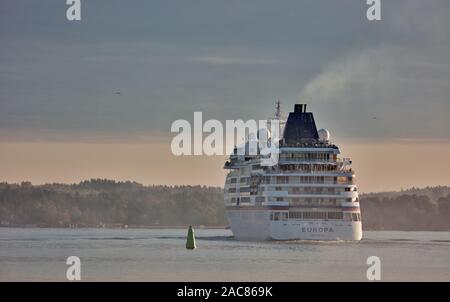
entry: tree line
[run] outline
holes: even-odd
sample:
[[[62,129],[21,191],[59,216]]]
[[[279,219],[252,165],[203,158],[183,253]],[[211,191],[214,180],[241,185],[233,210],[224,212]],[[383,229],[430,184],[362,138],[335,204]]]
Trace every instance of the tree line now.
[[[226,226],[222,189],[217,187],[193,186],[144,186],[135,182],[119,182],[103,179],[95,179],[75,184],[51,184],[35,186],[27,182],[19,184],[0,183],[0,226],[23,226],[27,225],[40,226],[74,227],[95,226],[176,226],[189,225]]]
[[[419,230],[423,231],[450,230],[450,194],[432,199],[426,195],[421,195],[413,194],[411,195],[404,194],[391,197],[372,195],[374,196],[362,196],[360,199],[361,203],[362,219],[364,229],[381,230],[403,230],[408,231]]]
[[[0,226],[35,226],[58,227],[153,227],[197,225],[224,227],[227,223],[223,201],[223,189],[218,187],[194,186],[147,186],[134,182],[120,182],[104,179],[93,179],[75,184],[57,184],[33,185],[27,181],[17,184],[0,183]],[[374,193],[362,195],[360,199],[364,229],[383,230],[450,230],[450,187],[431,187],[423,189],[413,189],[400,192]]]

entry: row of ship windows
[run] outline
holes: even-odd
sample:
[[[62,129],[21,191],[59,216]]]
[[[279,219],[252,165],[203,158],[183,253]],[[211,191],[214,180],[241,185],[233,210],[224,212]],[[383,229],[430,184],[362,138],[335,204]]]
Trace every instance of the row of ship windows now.
[[[341,176],[306,176],[265,176],[260,178],[260,184],[297,184],[295,183],[304,184],[322,184],[326,183],[335,184],[348,184],[353,181],[353,177]],[[250,184],[250,177],[240,177],[239,182],[241,184]],[[227,183],[236,184],[238,181],[238,177],[228,178]]]
[[[330,176],[326,177],[322,176],[277,176],[275,179],[276,184],[284,184],[307,183],[314,183],[321,184],[325,183],[342,184],[347,184],[352,182],[353,181],[353,177],[349,176]]]
[[[332,153],[326,153],[322,152],[314,153],[309,152],[307,153],[281,153],[279,159],[282,160],[286,159],[297,160],[311,161],[312,160],[331,160],[329,159],[335,160],[337,159],[337,155]]]
[[[331,194],[337,194],[343,192],[352,192],[357,191],[356,187],[337,188],[335,187],[275,187],[275,191],[286,191],[290,194]],[[271,191],[270,188],[269,191]]]
[[[242,193],[249,193],[250,191],[250,195],[260,195],[266,189],[263,187],[257,187],[253,186],[251,187],[240,187],[239,192]],[[235,188],[229,188],[228,191],[228,193],[237,193],[237,189]]]
[[[253,171],[262,169],[262,166],[259,164],[253,164],[255,165],[241,167],[240,169],[240,173],[241,175],[245,175],[250,173],[250,171]]]
[[[275,187],[273,188],[268,188],[268,191],[284,191],[289,193],[287,194],[312,194],[321,195],[319,194],[328,195],[332,195],[339,194],[343,192],[357,192],[356,187],[352,188],[330,188],[314,187],[316,188],[310,187],[294,187],[290,188],[286,187]],[[247,193],[253,190],[248,186],[238,188],[240,193]],[[235,187],[228,188],[228,193],[237,193],[237,188]],[[253,191],[257,191],[261,192],[265,191],[265,187],[255,187]]]
[[[290,204],[295,205],[337,205],[341,203],[342,202],[353,202],[353,198],[314,198],[294,197],[290,198],[282,197],[269,197],[269,201],[277,201],[275,202],[289,201],[290,199]],[[359,197],[355,198],[354,202],[359,202]]]
[[[250,192],[250,187],[241,187],[240,190],[241,193],[246,193]],[[237,192],[236,188],[229,188],[228,191],[228,193],[235,193]]]
[[[231,203],[237,203],[235,204],[244,203],[250,203],[250,197],[235,197],[231,198]]]
[[[305,212],[293,211],[287,212],[270,212],[270,220],[275,221],[297,220],[300,219],[311,219],[332,220],[357,221],[361,221],[361,217],[360,213],[354,213],[332,212]]]
[[[280,165],[279,169],[283,171],[290,171],[307,172],[316,171],[314,172],[331,171],[337,171],[338,169],[336,165],[334,164],[282,164],[284,165]]]
[[[353,202],[352,198],[296,198],[270,197],[268,201],[276,201],[280,202],[285,201],[289,201],[289,204],[293,206],[337,206],[341,204],[341,202]],[[251,202],[250,197],[233,197],[229,200],[233,203],[239,204],[240,202],[247,203]],[[257,203],[265,201],[265,198],[261,196],[255,196],[255,202]],[[354,201],[355,202],[359,202],[358,196]]]
[[[334,163],[330,164],[281,164],[278,168],[282,171],[307,172],[309,173],[313,171],[318,172],[338,171],[338,167]],[[263,169],[264,168],[257,164],[255,165],[241,167],[239,171],[240,175],[248,175],[251,171]],[[349,171],[351,172],[351,168]]]

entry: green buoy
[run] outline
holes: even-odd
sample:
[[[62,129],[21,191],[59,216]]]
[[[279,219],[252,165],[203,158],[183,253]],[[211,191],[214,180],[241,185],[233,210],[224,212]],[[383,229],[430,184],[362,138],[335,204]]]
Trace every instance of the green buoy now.
[[[191,249],[191,250],[196,248],[195,238],[194,231],[192,227],[193,226],[189,226],[188,234],[187,236],[186,249]]]

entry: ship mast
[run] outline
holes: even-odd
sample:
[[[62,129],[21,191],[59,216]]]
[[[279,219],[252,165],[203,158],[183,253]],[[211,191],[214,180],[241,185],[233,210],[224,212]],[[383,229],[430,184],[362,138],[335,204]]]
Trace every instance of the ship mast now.
[[[276,105],[275,118],[279,120],[281,120],[281,103],[279,98],[277,96],[277,100],[275,104]]]
[[[278,120],[279,124],[279,133],[280,137],[282,135],[282,131],[284,127],[285,123],[281,109],[281,102],[278,96],[275,103],[275,112],[274,119]],[[271,124],[269,120],[269,127],[271,127]]]

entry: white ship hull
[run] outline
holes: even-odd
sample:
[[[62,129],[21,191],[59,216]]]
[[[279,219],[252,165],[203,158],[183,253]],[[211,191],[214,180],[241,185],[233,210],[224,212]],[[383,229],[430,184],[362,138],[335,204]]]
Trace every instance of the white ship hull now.
[[[317,131],[312,112],[306,112],[306,104],[297,104],[294,108],[294,112],[290,112],[275,157],[276,161],[267,163],[267,155],[253,152],[249,142],[235,147],[224,167],[230,171],[227,175],[224,187],[224,202],[230,226],[235,239],[256,241],[269,240],[305,240],[352,241],[361,240],[362,236],[361,214],[357,187],[355,183],[355,174],[351,167],[352,161],[347,158],[339,158],[340,149],[329,141],[329,132],[324,129]],[[270,137],[256,136],[266,142]],[[279,117],[279,103],[277,103],[277,117]]]
[[[271,221],[269,211],[253,210],[244,209],[246,210],[227,210],[227,216],[234,238],[238,240],[258,241],[269,240],[312,240],[335,241],[341,240],[346,241],[361,240],[362,236],[362,227],[361,222],[344,221],[310,220],[299,220]]]

